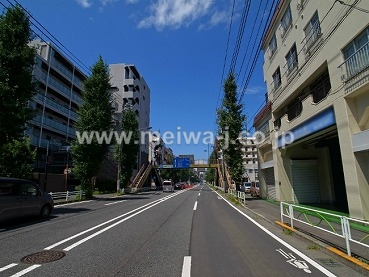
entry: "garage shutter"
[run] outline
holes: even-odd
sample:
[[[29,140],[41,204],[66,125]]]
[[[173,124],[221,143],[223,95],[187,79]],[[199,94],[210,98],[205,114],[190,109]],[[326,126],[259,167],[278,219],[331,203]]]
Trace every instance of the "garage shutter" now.
[[[265,178],[267,189],[267,198],[270,199],[276,200],[276,193],[275,184],[274,171],[274,167],[269,167],[271,168],[267,168],[263,169],[263,171]]]
[[[317,160],[291,160],[292,185],[296,204],[297,203],[304,204],[316,203],[320,203],[320,199],[318,179],[317,172]]]

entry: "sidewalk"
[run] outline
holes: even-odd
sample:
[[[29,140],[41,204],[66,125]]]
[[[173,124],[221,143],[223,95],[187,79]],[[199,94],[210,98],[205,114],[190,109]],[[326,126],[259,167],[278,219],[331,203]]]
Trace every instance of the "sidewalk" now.
[[[320,249],[329,255],[333,256],[341,262],[353,268],[366,276],[369,276],[369,264],[366,262],[369,261],[369,249],[366,248],[363,252],[363,248],[353,243],[351,245],[352,258],[347,255],[345,243],[344,239],[319,229],[300,223],[294,223],[294,228],[291,228],[287,223],[283,224],[281,221],[281,215],[279,203],[276,203],[258,198],[254,198],[250,196],[247,196],[244,207],[250,211],[256,214],[261,218],[273,224],[277,224],[282,228],[291,230],[296,235],[303,239],[316,244],[320,247]]]

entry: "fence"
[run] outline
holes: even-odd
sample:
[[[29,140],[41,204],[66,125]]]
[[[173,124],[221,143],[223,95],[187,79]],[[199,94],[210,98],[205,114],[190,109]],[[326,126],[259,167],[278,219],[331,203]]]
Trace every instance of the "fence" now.
[[[287,203],[280,202],[281,222],[284,223],[284,218],[288,218],[290,225],[293,229],[296,222],[300,222],[301,223],[331,234],[335,236],[343,239],[348,256],[352,256],[351,249],[352,243],[364,248],[368,252],[369,244],[369,222],[335,214]]]
[[[55,204],[60,203],[79,200],[86,194],[81,190],[79,191],[75,191],[57,192],[51,192],[49,193],[52,197],[54,201]]]

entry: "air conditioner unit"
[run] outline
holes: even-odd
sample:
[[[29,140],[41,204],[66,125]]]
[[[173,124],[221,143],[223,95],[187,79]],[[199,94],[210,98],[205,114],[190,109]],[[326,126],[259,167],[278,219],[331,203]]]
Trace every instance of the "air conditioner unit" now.
[[[302,3],[298,3],[297,6],[297,10],[299,11],[303,9],[303,4]]]
[[[346,75],[344,74],[342,75],[341,76],[341,80],[343,83],[346,79]]]

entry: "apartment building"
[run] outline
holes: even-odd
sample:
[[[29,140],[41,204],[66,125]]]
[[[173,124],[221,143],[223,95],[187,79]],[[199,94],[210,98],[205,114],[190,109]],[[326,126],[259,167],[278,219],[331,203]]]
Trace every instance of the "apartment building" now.
[[[120,64],[109,64],[109,70],[111,78],[110,82],[112,87],[114,115],[117,122],[121,122],[124,109],[131,108],[135,111],[138,120],[140,133],[149,132],[150,116],[150,90],[144,78],[138,71],[135,65],[122,63]],[[137,169],[141,167],[141,165],[147,162],[150,156],[149,141],[149,135],[144,135],[144,143],[140,143],[140,149],[138,154]]]
[[[271,23],[263,41],[264,59],[263,71],[268,93],[267,103],[254,122],[257,130],[265,128],[266,140],[258,146],[262,183],[265,197],[270,184],[265,185],[266,175],[265,169],[273,167],[274,171],[275,200],[281,201],[321,205],[345,212],[349,212],[350,216],[362,219],[369,219],[369,207],[366,202],[369,192],[369,22],[368,17],[369,1],[351,0],[340,1],[330,0],[281,0],[275,12]]]
[[[242,178],[244,182],[259,182],[259,171],[258,164],[257,151],[256,138],[252,137],[244,137],[246,138],[242,138],[241,142],[242,148],[241,146],[243,165],[243,173],[244,171]]]
[[[42,172],[45,168],[46,159],[49,163],[49,170],[59,173],[63,173],[64,168],[68,162],[69,154],[68,144],[76,137],[74,126],[77,118],[78,107],[83,103],[83,92],[84,88],[83,83],[87,75],[66,57],[54,46],[50,43],[39,40],[29,42],[29,46],[35,48],[37,52],[36,60],[33,70],[34,79],[38,84],[38,91],[30,105],[37,111],[36,117],[30,121],[26,134],[31,140],[31,145],[37,149],[37,154],[35,168]]]

